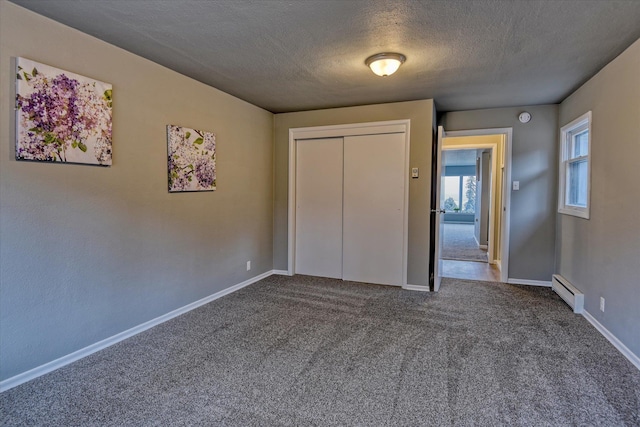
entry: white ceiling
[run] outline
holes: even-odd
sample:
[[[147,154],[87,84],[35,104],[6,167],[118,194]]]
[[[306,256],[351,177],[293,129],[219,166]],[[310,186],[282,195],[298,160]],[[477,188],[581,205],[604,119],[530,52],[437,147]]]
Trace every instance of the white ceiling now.
[[[334,107],[434,98],[439,111],[447,111],[553,103],[559,102],[640,37],[640,0],[347,0],[11,0],[17,4],[92,35],[273,112],[285,112]],[[407,55],[407,61],[394,76],[378,78],[364,66],[367,56],[384,51],[396,51]]]

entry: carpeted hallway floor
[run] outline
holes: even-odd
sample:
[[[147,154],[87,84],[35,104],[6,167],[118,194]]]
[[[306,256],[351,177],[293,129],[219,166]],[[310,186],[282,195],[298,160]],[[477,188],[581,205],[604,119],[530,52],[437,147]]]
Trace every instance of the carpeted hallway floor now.
[[[474,237],[474,224],[444,223],[444,233],[442,253],[441,257],[444,259],[455,260],[475,261],[488,262],[487,251],[480,249]]]
[[[548,288],[445,279],[439,294],[405,291],[398,288],[360,284],[301,276],[273,276],[0,395],[1,425],[94,426],[199,425],[234,426],[354,426],[465,426],[469,425],[548,426],[581,425],[601,426],[640,425],[640,372],[582,317],[575,314]]]

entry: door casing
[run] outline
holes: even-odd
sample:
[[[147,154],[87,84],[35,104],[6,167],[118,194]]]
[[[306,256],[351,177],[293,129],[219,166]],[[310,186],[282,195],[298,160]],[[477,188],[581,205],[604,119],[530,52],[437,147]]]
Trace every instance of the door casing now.
[[[409,193],[410,128],[410,119],[399,120],[349,124],[296,128],[289,129],[289,161],[288,170],[289,174],[288,193],[288,260],[287,275],[293,275],[295,271],[296,215],[296,201],[297,141],[301,140],[323,138],[392,133],[405,133],[405,156],[404,169],[405,173],[404,192],[403,244],[402,263],[402,286],[407,286],[408,233]]]
[[[503,158],[498,162],[494,170],[496,174],[498,171],[503,170],[504,182],[502,188],[502,202],[501,241],[500,240],[502,255],[498,267],[500,270],[500,281],[505,283],[508,282],[509,248],[511,197],[512,142],[512,128],[489,128],[487,129],[481,129],[458,131],[445,131],[446,138],[455,137],[475,136],[498,135],[504,135],[503,142]],[[478,148],[480,146],[472,144],[468,146],[460,145],[456,145],[454,149]],[[435,249],[430,254],[431,261],[434,265],[441,260],[435,259]],[[441,176],[436,176],[437,181],[441,182]],[[437,149],[442,150],[443,146],[438,146]],[[435,282],[439,278],[434,278]],[[435,245],[439,244],[436,240]]]

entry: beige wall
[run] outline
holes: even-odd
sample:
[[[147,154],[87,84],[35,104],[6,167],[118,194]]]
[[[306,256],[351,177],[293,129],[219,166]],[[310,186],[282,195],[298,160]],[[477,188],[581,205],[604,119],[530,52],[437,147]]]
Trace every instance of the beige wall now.
[[[592,111],[591,144],[591,199],[590,220],[583,219],[558,213],[557,271],[585,293],[585,309],[635,353],[640,357],[640,229],[638,219],[640,204],[640,78],[640,39],[609,64],[562,103],[559,112],[559,125],[563,126],[588,111]],[[606,298],[605,313],[599,310],[599,297]]]
[[[290,128],[406,119],[410,119],[410,167],[420,167],[420,179],[410,179],[409,197],[408,283],[415,285],[428,285],[429,248],[429,229],[431,158],[431,153],[433,130],[433,100],[428,100],[383,104],[280,114],[275,115],[275,146],[274,159],[275,163],[274,214],[274,269],[287,270],[288,236],[287,222],[288,190],[288,133]]]
[[[272,269],[273,204],[273,114],[87,35],[1,0],[0,5],[0,272],[0,379],[5,379],[82,348]],[[113,167],[16,162],[13,153],[13,98],[9,90],[13,85],[12,57],[24,57],[113,84],[114,104],[113,131]],[[215,132],[217,136],[217,192],[169,194],[167,188],[166,124],[176,124]],[[246,272],[246,260],[252,260],[252,271]]]

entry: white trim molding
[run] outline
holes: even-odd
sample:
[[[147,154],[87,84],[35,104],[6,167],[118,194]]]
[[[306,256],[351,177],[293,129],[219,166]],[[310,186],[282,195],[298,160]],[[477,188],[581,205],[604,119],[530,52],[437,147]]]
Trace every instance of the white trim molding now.
[[[640,358],[635,354],[627,347],[612,333],[607,329],[592,316],[587,310],[583,310],[582,314],[585,319],[591,323],[608,341],[630,361],[639,371],[640,369]]]
[[[274,274],[277,274],[273,269],[264,273],[220,291],[151,320],[83,348],[37,367],[7,379],[0,382],[0,393],[60,368],[140,333],[151,328],[206,304],[261,280]]]
[[[289,129],[290,136],[294,136],[294,139],[312,139],[364,135],[394,133],[402,133],[408,131],[407,127],[409,120],[404,118],[403,120],[397,120],[336,125],[317,126],[313,127],[293,128]]]
[[[589,111],[562,127],[560,131],[560,148],[558,204],[558,213],[575,216],[581,218],[590,219],[591,170],[592,134],[591,128],[592,118],[592,112]],[[586,187],[586,206],[571,205],[567,200],[567,180],[570,164],[576,162],[586,162],[587,166]],[[574,156],[572,153],[572,147],[574,135],[584,133],[586,131],[588,136],[587,147],[587,153]]]
[[[546,281],[532,280],[526,279],[508,278],[507,283],[511,284],[524,285],[535,286],[548,287],[552,287],[552,285],[551,281]]]
[[[280,275],[291,276],[287,270],[272,270],[272,274],[276,275]]]
[[[415,291],[426,292],[430,292],[430,290],[429,285],[414,285],[408,284],[401,287],[405,290]]]
[[[493,128],[453,131],[446,131],[446,138],[474,136],[499,135],[503,137],[501,144],[503,148],[503,155],[502,159],[497,159],[495,155],[492,156],[492,171],[504,170],[504,183],[511,183],[512,175],[512,151],[513,127],[507,127],[505,128]],[[500,282],[508,282],[509,252],[510,238],[511,188],[509,184],[505,184],[503,187],[502,210],[503,214],[503,220],[501,223],[501,229],[500,254],[494,254],[493,244],[489,243],[488,248],[490,262],[493,263],[491,258],[500,256],[500,260],[496,259],[496,263],[499,267],[500,271]],[[459,143],[446,148],[454,150],[458,149],[483,147],[483,144],[475,144],[471,143],[466,146]],[[484,148],[490,148],[496,152],[499,144],[490,143]],[[495,231],[491,223],[489,232],[492,236]],[[444,143],[443,149],[447,146]]]

